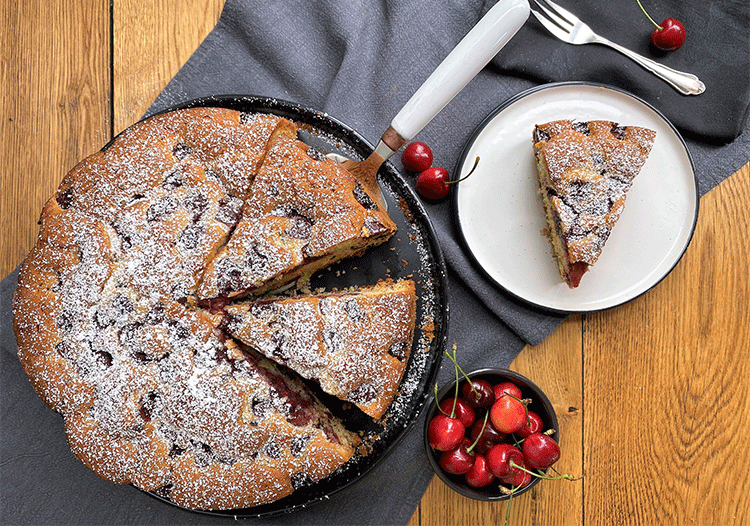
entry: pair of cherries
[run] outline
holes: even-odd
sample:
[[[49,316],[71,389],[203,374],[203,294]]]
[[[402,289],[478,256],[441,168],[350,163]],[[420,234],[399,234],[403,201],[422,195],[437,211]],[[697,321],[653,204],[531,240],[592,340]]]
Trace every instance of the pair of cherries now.
[[[431,149],[426,143],[415,141],[408,144],[402,153],[401,158],[404,168],[409,171],[418,173],[416,181],[416,188],[419,194],[423,197],[430,200],[436,201],[444,199],[449,192],[450,186],[449,174],[446,169],[438,166],[433,167],[433,153]]]
[[[429,146],[422,142],[415,141],[408,144],[402,153],[401,158],[404,168],[409,171],[418,173],[416,184],[417,191],[422,197],[431,201],[440,201],[448,195],[451,185],[455,184],[469,176],[451,182],[448,171],[444,167],[432,166],[433,154]],[[473,169],[469,174],[475,169],[479,159],[478,157]]]

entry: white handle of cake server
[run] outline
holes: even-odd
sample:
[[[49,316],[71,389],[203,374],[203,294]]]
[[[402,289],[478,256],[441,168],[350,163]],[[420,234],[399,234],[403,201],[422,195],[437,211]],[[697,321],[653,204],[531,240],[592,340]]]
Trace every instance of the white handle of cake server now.
[[[402,144],[397,146],[395,150],[410,140],[445,107],[482,68],[487,64],[524,24],[530,13],[528,0],[499,0],[456,46],[414,94],[392,121],[391,127],[402,140]]]

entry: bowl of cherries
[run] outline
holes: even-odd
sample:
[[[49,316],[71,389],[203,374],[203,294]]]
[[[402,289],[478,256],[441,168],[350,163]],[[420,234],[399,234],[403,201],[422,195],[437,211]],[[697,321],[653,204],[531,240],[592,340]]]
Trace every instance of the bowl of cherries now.
[[[572,478],[567,475],[547,474],[551,467],[560,458],[558,421],[552,405],[540,388],[527,378],[511,370],[499,368],[488,368],[457,376],[457,380],[443,387],[436,395],[426,414],[424,438],[428,459],[437,475],[452,489],[467,497],[483,501],[505,500],[526,492],[543,479]],[[457,372],[461,369],[451,355],[446,353],[454,362]]]

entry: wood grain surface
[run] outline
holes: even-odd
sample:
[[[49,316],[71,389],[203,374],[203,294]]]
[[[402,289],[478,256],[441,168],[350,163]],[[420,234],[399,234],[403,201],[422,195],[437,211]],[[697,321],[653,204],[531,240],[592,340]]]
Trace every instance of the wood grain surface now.
[[[750,525],[750,257],[750,213],[750,169],[748,164],[701,199],[700,216],[692,244],[673,272],[653,290],[630,303],[606,312],[570,317],[543,344],[525,348],[511,367],[540,384],[554,405],[560,420],[563,453],[558,469],[583,478],[577,481],[544,481],[534,490],[512,501],[510,524],[601,525],[617,524],[704,525]],[[17,267],[36,239],[39,212],[66,172],[86,155],[97,150],[115,134],[138,119],[217,22],[224,0],[127,0],[64,2],[2,0],[1,72],[2,92],[0,129],[2,133],[0,277]],[[454,494],[435,477],[412,518],[409,526],[502,524],[506,519],[507,504],[477,502]]]

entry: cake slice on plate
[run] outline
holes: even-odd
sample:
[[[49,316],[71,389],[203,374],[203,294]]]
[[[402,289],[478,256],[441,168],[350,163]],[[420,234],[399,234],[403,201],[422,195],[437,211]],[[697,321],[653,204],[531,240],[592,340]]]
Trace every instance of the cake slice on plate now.
[[[549,236],[562,280],[571,288],[578,287],[582,277],[598,259],[613,227],[622,213],[627,193],[650,153],[656,133],[650,129],[634,126],[622,126],[610,121],[597,120],[585,122],[576,122],[572,120],[558,120],[535,126],[533,138],[539,184],[545,210]]]
[[[415,325],[416,299],[414,281],[406,280],[384,280],[372,286],[352,288],[339,292],[289,297],[278,297],[259,300],[255,302],[236,303],[226,306],[222,328],[235,338],[280,364],[290,368],[305,378],[317,381],[325,392],[350,402],[375,419],[382,416],[394,398],[410,355]]]

